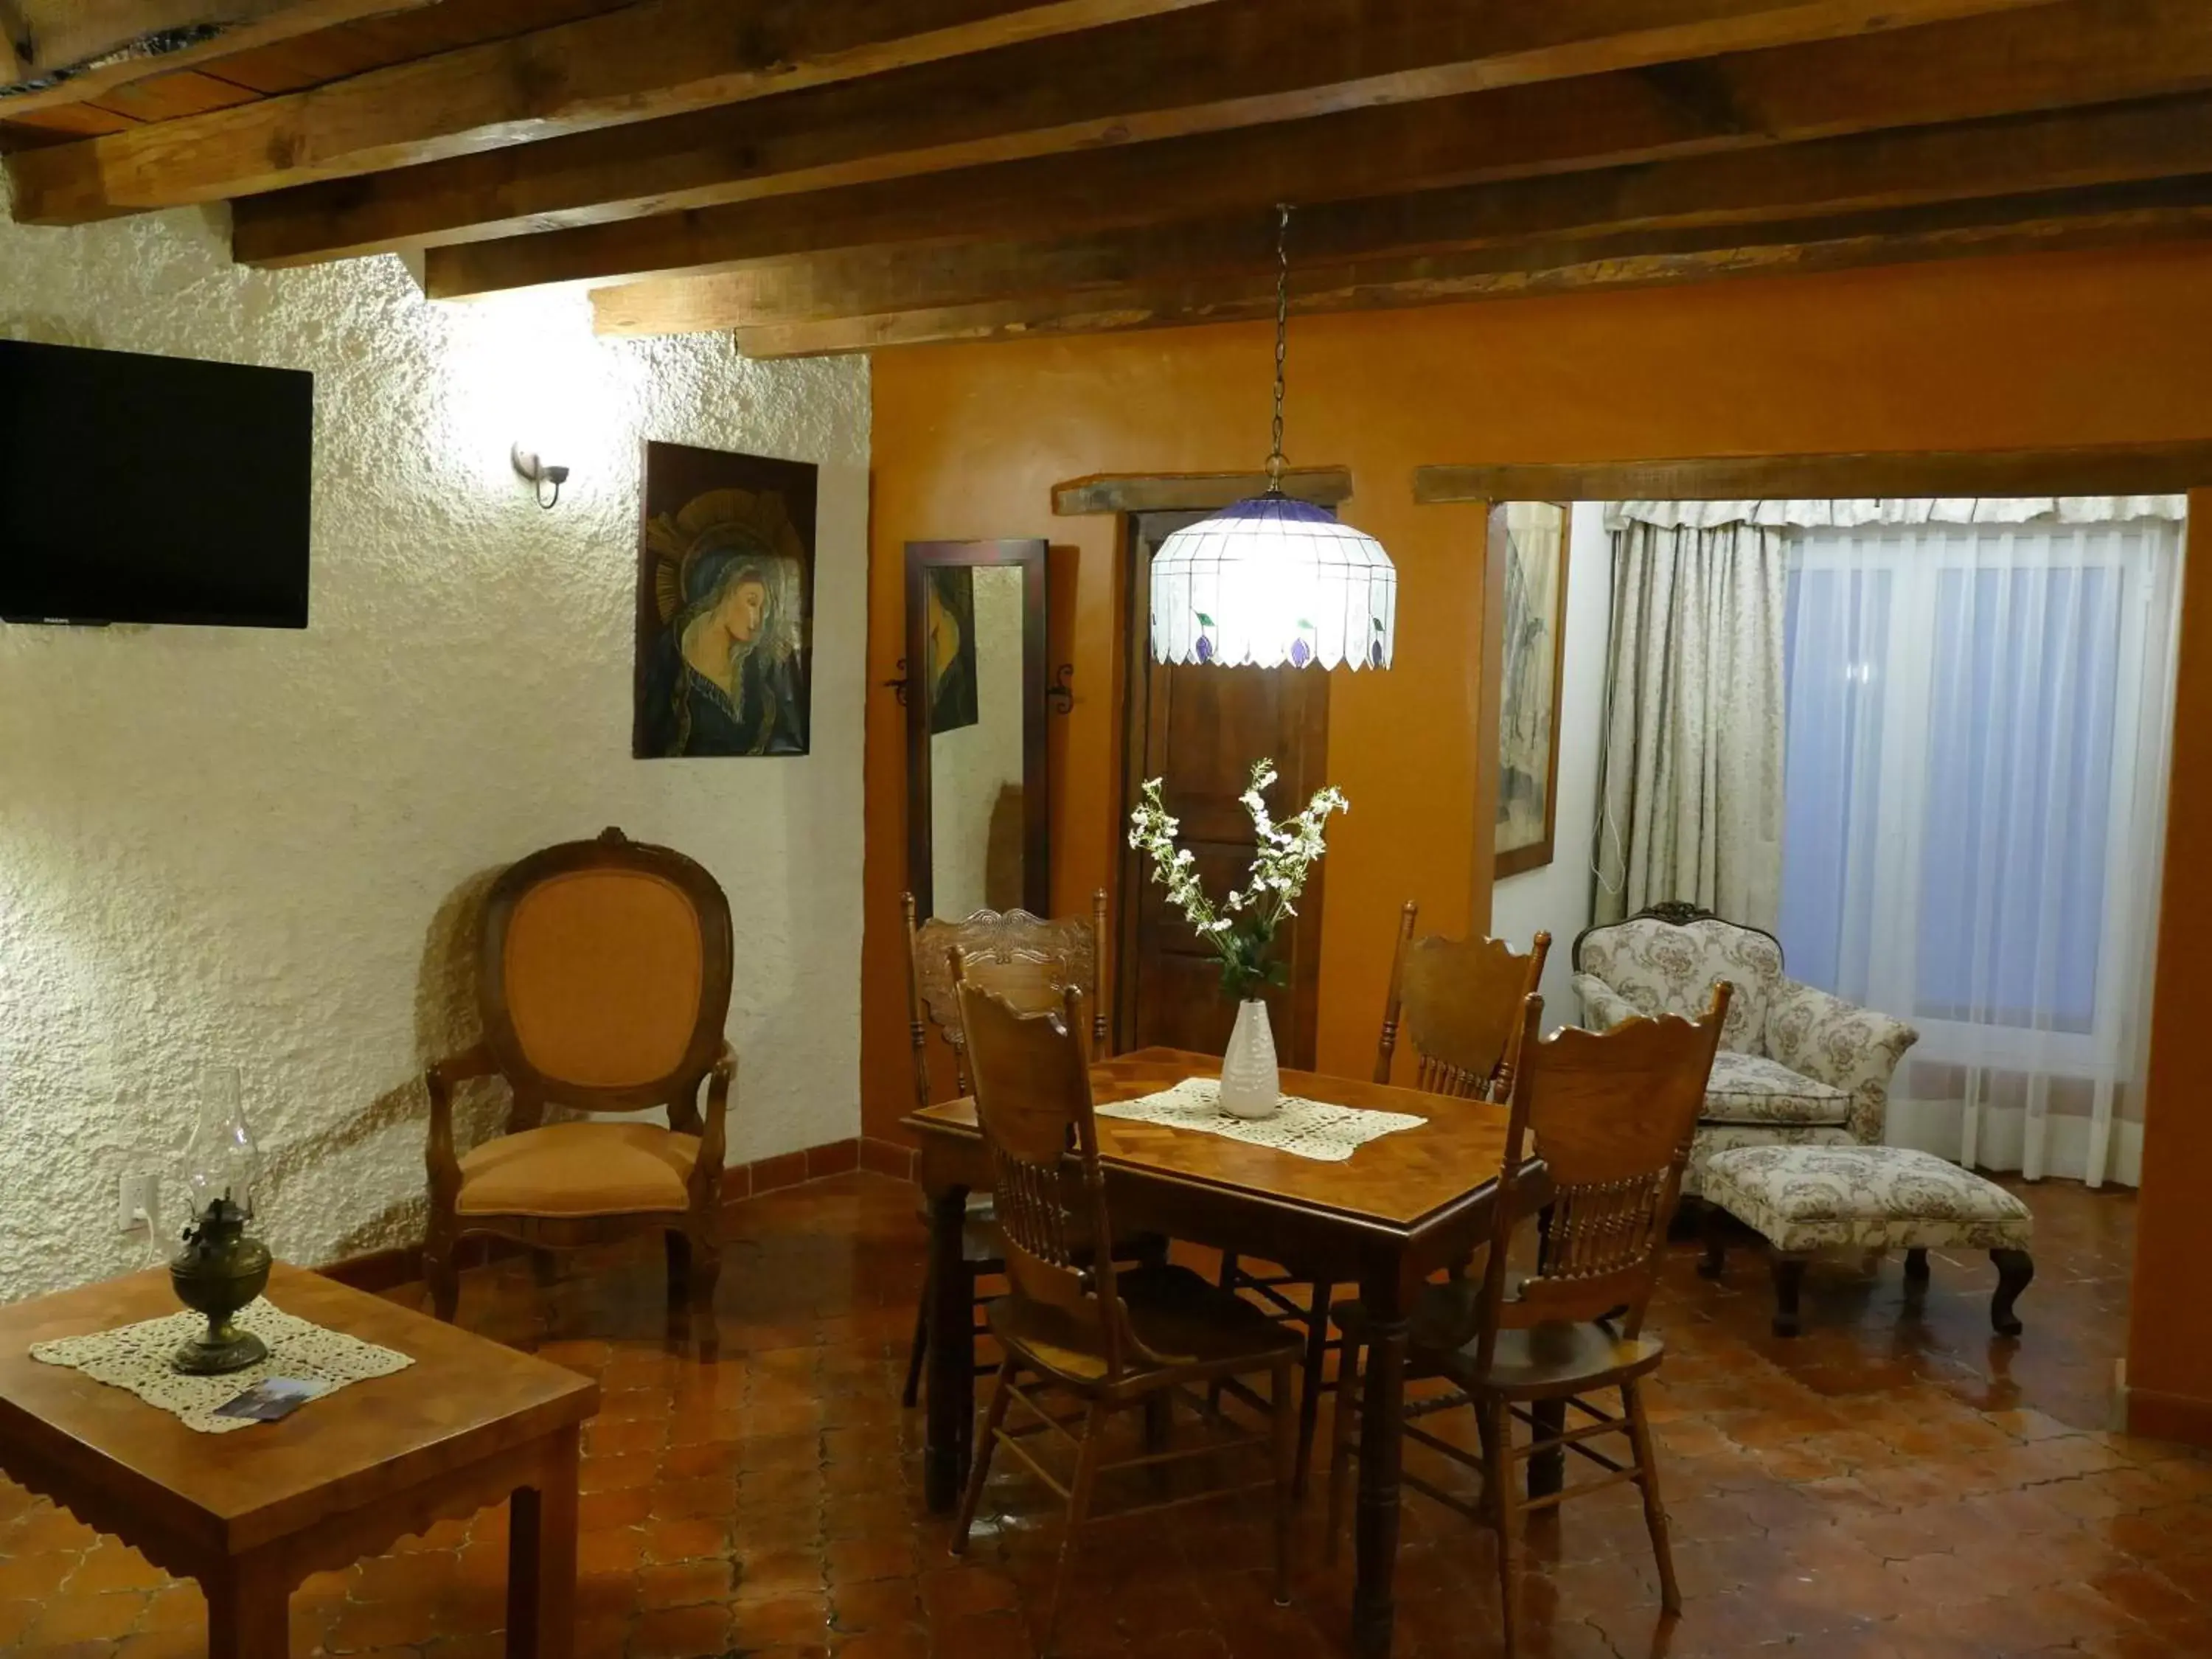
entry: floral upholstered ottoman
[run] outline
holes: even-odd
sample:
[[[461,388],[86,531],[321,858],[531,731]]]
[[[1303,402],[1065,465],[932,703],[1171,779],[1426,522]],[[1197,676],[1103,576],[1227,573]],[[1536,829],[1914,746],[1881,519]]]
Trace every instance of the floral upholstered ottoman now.
[[[1929,1249],[1988,1250],[2000,1273],[1990,1315],[1999,1334],[2016,1337],[2022,1328],[2013,1305],[2034,1274],[2027,1249],[2034,1221],[2027,1206],[2011,1192],[1939,1157],[1917,1150],[1877,1146],[1766,1146],[1721,1152],[1706,1164],[1703,1195],[1711,1206],[1704,1275],[1718,1279],[1724,1267],[1727,1213],[1763,1235],[1771,1248],[1778,1304],[1772,1327],[1778,1336],[1794,1336],[1799,1329],[1799,1295],[1804,1269],[1813,1253],[1825,1248],[1905,1249],[1908,1284],[1925,1284]]]

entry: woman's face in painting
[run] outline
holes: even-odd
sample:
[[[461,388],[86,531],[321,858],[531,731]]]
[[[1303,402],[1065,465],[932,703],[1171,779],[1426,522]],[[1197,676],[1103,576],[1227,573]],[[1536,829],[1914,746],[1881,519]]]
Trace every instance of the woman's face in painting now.
[[[756,578],[749,578],[738,582],[725,598],[719,617],[732,640],[741,644],[753,643],[761,631],[767,605],[767,592],[764,583]]]

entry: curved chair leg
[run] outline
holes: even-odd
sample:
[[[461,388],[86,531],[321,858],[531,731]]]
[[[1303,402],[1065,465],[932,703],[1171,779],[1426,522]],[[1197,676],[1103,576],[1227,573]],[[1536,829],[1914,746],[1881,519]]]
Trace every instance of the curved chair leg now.
[[[902,1406],[910,1410],[917,1405],[927,1356],[928,1340],[928,1319],[932,1291],[926,1277],[918,1302],[907,1370],[901,1394]]]
[[[1622,1388],[1624,1415],[1633,1449],[1645,1517],[1661,1583],[1662,1610],[1670,1615],[1680,1615],[1682,1605],[1671,1551],[1668,1520],[1660,1494],[1656,1451],[1638,1382],[1629,1382]]]
[[[1497,1553],[1500,1579],[1503,1650],[1508,1659],[1514,1659],[1517,1652],[1516,1627],[1519,1547],[1510,1405],[1500,1396],[1480,1399],[1477,1407],[1489,1418],[1491,1427],[1485,1439],[1495,1450],[1496,1463],[1487,1472],[1493,1520],[1498,1533]]]
[[[2008,1337],[2020,1335],[2025,1328],[2014,1312],[2014,1302],[2035,1276],[2033,1261],[2027,1251],[2017,1249],[1994,1249],[1990,1254],[1999,1272],[1999,1284],[1991,1303],[1991,1317],[1994,1328],[2000,1334]]]
[[[668,1298],[672,1308],[688,1300],[691,1279],[692,1255],[690,1239],[685,1232],[672,1229],[664,1234]]]
[[[1048,1659],[1078,1552],[1079,1532],[1088,1519],[1098,1473],[1103,1432],[1108,1409],[1103,1401],[1093,1401],[1089,1406],[1069,1496],[1066,1524],[1048,1601],[1038,1640],[1038,1659]]]
[[[957,1557],[965,1553],[972,1523],[988,1473],[998,1436],[1011,1402],[1012,1385],[1017,1369],[1016,1361],[1009,1356],[1000,1365],[991,1400],[971,1454],[969,1474],[951,1541],[951,1553]]]
[[[701,1224],[701,1231],[686,1240],[689,1255],[689,1304],[692,1329],[702,1363],[713,1364],[720,1359],[719,1325],[715,1300],[721,1254],[716,1218],[711,1218]]]
[[[1730,1217],[1718,1205],[1706,1204],[1701,1229],[1705,1252],[1698,1267],[1698,1275],[1711,1280],[1719,1280],[1723,1277],[1729,1234]]]
[[[1801,1328],[1800,1304],[1802,1281],[1809,1258],[1805,1253],[1777,1251],[1772,1254],[1771,1268],[1776,1295],[1776,1309],[1771,1327],[1774,1336],[1785,1338],[1798,1335]]]

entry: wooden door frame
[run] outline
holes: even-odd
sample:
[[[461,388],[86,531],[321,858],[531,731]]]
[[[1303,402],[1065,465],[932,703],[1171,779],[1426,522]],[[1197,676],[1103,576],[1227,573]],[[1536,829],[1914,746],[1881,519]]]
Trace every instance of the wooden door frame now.
[[[1980,451],[1868,452],[1755,456],[1735,455],[1587,463],[1500,463],[1423,465],[1413,473],[1413,500],[1420,505],[1539,501],[1866,499],[1878,497],[2013,497],[2179,495],[2212,486],[2212,440],[2167,443]]]
[[[1121,753],[1114,830],[1119,852],[1114,905],[1115,1006],[1111,1038],[1117,1053],[1133,1047],[1136,1003],[1138,897],[1149,878],[1140,854],[1128,845],[1123,825],[1141,778],[1150,727],[1150,642],[1148,597],[1139,590],[1145,571],[1139,545],[1143,520],[1155,513],[1206,513],[1240,498],[1245,477],[1232,475],[1212,480],[1216,491],[1231,491],[1217,502],[1188,502],[1188,491],[1203,480],[1176,479],[1180,490],[1168,497],[1173,505],[1138,505],[1119,513],[1116,526],[1120,576],[1117,605],[1123,641],[1123,691],[1119,713]],[[1310,983],[1292,986],[1299,1036],[1308,1043],[1317,1042],[1319,960]],[[1310,872],[1306,896],[1317,927],[1316,951],[1318,957],[1326,926],[1326,860]],[[1333,505],[1348,495],[1348,477],[1337,468],[1315,472],[1326,489],[1332,480],[1345,477],[1344,492],[1321,504]],[[1327,758],[1328,687],[1324,673],[1321,714],[1322,755]],[[1132,499],[1142,501],[1156,498],[1141,493]]]
[[[1664,460],[1423,466],[1413,473],[1413,498],[1418,504],[1463,503],[1490,507],[1513,500],[1612,501],[2011,497],[2186,495],[2191,496],[2191,544],[2212,550],[2212,518],[2200,514],[2212,491],[2212,440],[2002,450],[1693,457]],[[2187,1279],[2170,1247],[2158,1260],[2161,1290],[2154,1298],[2143,1294],[2144,1241],[2157,1239],[2151,1218],[2184,1207],[2181,1175],[2160,1175],[2154,1126],[2186,1116],[2196,1087],[2197,1035],[2212,1007],[2191,978],[2171,971],[2203,882],[2195,878],[2186,834],[2175,836],[2170,803],[2142,1114],[2146,1139],[2130,1312],[2130,1362],[2148,1331],[2188,1303],[2173,1287]],[[2130,1431],[2212,1445],[2212,1399],[2146,1389],[2124,1382],[2120,1406]],[[1502,689],[1503,617],[1496,605],[1484,621],[1486,699],[1494,705]],[[2184,615],[2192,591],[2203,605],[2204,580],[2190,581],[2185,548]],[[2189,676],[2195,655],[2185,632],[2178,672]],[[2177,709],[2175,776],[2184,724]],[[2181,799],[2169,780],[2169,803]]]

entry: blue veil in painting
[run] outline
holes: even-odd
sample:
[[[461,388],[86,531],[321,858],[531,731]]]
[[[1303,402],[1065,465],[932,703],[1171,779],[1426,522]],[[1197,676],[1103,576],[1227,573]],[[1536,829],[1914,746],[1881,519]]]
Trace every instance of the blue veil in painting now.
[[[773,532],[781,515],[728,511],[734,499],[753,506],[744,492],[725,490],[688,504],[676,523],[695,532],[679,556],[666,559],[657,583],[665,625],[649,649],[642,684],[641,723],[647,753],[662,757],[801,755],[808,752],[807,705],[800,658],[804,593],[800,562]]]

